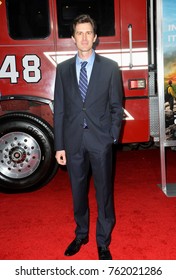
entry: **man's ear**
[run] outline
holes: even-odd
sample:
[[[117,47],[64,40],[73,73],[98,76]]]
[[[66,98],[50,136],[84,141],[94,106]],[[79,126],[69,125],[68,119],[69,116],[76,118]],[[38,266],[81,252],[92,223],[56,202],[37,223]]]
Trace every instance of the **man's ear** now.
[[[93,42],[95,42],[97,39],[97,34],[95,34]]]
[[[72,35],[71,38],[75,44],[75,39]]]

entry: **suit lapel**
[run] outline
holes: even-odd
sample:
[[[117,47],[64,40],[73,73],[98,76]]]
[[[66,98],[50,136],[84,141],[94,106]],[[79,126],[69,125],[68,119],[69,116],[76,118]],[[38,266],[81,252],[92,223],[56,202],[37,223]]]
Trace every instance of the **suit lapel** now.
[[[99,58],[97,54],[95,54],[95,58],[93,66],[92,71],[90,78],[89,84],[88,86],[88,90],[86,95],[86,99],[85,102],[86,102],[91,99],[92,96],[93,98],[95,91],[95,85],[97,81],[97,77],[99,76]]]
[[[78,87],[77,79],[76,74],[76,64],[75,57],[71,60],[70,67],[70,77],[67,78],[70,80],[73,84],[74,82],[74,88],[76,88],[76,85]]]
[[[72,60],[70,64],[70,78],[69,76],[70,83],[72,87],[71,91],[73,92],[74,98],[77,98],[77,96],[82,103],[82,99],[79,91],[79,87],[76,74],[76,55]]]

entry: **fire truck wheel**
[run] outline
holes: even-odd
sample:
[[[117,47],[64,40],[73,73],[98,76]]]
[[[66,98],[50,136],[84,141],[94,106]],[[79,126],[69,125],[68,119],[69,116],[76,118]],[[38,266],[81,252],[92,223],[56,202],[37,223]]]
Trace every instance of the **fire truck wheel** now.
[[[51,126],[42,119],[32,114],[25,113],[19,112],[21,113],[10,113],[0,117],[0,188],[5,191],[26,191],[33,190],[42,186],[49,182],[56,173],[58,166],[55,159],[55,156],[53,140],[54,138]]]

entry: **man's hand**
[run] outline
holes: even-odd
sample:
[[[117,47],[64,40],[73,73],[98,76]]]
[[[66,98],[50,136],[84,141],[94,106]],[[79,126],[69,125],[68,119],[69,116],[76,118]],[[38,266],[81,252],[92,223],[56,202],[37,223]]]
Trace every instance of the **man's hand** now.
[[[60,150],[62,151],[57,151],[55,157],[58,163],[58,164],[62,165],[66,165],[66,155],[65,150]]]

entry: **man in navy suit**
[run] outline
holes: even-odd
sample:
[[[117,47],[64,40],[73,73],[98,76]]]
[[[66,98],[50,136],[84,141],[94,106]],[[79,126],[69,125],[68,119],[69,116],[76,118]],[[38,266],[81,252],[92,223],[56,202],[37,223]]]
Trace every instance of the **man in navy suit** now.
[[[115,222],[115,217],[113,201],[112,170],[112,144],[118,142],[123,114],[122,103],[122,84],[119,69],[117,63],[95,53],[93,46],[97,38],[96,31],[96,24],[92,18],[88,15],[80,15],[73,21],[72,39],[76,46],[78,51],[75,57],[58,64],[56,74],[54,104],[54,119],[55,141],[56,156],[57,162],[61,165],[66,165],[70,179],[73,199],[74,217],[76,224],[75,237],[66,250],[64,255],[69,256],[76,254],[84,244],[88,243],[89,225],[88,184],[88,179],[89,167],[91,166],[96,192],[96,197],[98,209],[98,215],[96,229],[96,238],[99,260],[106,260],[113,259],[109,248],[112,230]],[[81,63],[87,61],[86,69],[87,75],[88,87],[85,100],[82,99],[79,87],[79,83]]]

